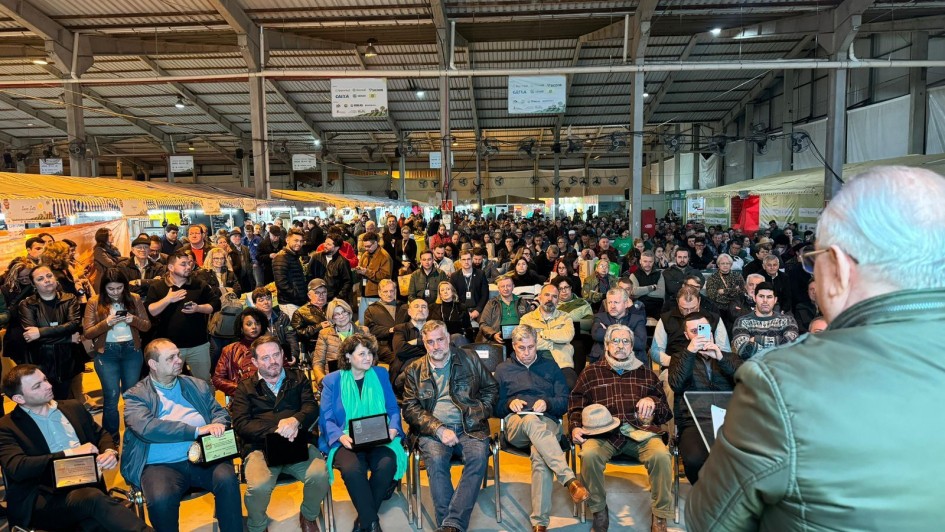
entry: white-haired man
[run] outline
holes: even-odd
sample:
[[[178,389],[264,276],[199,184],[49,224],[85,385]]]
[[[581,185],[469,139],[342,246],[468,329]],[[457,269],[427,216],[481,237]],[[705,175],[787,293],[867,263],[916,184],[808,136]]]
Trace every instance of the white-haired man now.
[[[927,450],[945,448],[945,434],[935,422],[945,401],[944,372],[939,349],[930,348],[930,339],[940,338],[945,325],[945,231],[938,230],[945,225],[945,178],[926,170],[901,167],[877,167],[849,180],[820,216],[816,249],[802,256],[806,270],[815,274],[818,305],[831,326],[817,335],[807,335],[799,342],[752,358],[739,369],[727,417],[685,508],[688,530],[937,530],[945,520],[945,507],[940,502],[940,480],[945,474],[945,461],[929,460]],[[896,242],[896,260],[890,260],[889,242]],[[877,432],[890,423],[902,428]]]

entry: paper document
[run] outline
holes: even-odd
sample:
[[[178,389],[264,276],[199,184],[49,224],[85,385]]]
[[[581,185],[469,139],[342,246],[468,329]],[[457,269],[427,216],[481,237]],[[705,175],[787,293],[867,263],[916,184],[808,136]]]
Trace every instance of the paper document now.
[[[537,412],[529,410],[523,410],[516,413],[519,415],[536,415],[541,416],[544,414],[541,412]]]
[[[712,420],[713,432],[717,439],[718,432],[720,428],[724,423],[725,417],[727,411],[714,405],[711,405],[711,416]]]

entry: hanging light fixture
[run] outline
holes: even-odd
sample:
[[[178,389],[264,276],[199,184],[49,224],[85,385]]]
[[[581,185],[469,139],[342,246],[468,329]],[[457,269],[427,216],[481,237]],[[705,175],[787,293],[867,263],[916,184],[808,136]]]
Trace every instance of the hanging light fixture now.
[[[195,151],[195,148],[193,143],[192,141],[188,143],[188,151]]]
[[[175,104],[175,107],[179,109],[183,109],[187,106],[186,105],[181,96],[178,96],[178,98]]]
[[[367,40],[367,46],[364,53],[364,58],[370,58],[377,57],[378,53],[374,45],[378,42],[372,38]]]

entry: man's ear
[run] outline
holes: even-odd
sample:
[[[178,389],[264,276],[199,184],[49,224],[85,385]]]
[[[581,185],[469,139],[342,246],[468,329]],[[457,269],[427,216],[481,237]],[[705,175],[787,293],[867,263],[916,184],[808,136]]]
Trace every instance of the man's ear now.
[[[12,401],[19,405],[21,405],[25,404],[25,397],[21,394],[16,394],[11,397]]]

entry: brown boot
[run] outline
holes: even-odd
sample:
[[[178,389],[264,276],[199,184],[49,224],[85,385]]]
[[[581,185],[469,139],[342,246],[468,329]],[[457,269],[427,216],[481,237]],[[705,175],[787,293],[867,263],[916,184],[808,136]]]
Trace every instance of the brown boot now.
[[[661,517],[653,516],[651,523],[651,532],[667,532],[667,528],[666,519]]]
[[[316,520],[311,520],[306,519],[304,515],[300,511],[300,523],[302,532],[319,532],[319,528]]]
[[[567,485],[567,487],[572,501],[576,504],[586,501],[589,497],[589,492],[585,486],[576,478]]]

